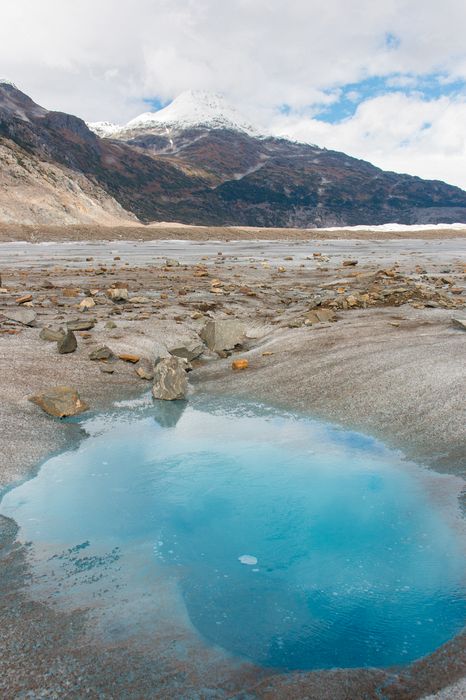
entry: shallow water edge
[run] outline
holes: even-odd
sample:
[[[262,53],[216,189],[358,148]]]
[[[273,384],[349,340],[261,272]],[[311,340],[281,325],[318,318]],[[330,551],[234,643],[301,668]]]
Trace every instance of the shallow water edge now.
[[[456,524],[460,529],[464,526],[464,522],[458,519],[459,512],[457,508],[457,496],[459,485],[459,479],[449,479],[443,476],[438,480],[437,476],[433,477],[431,472],[425,470],[426,483],[431,481],[432,485],[432,492],[439,492],[438,486],[442,483],[442,486],[440,498],[442,502],[442,508],[448,505],[449,511],[449,516],[453,521],[457,521]],[[193,406],[195,407],[197,402],[204,399],[200,396],[192,399]],[[461,635],[454,643],[455,645],[462,644]],[[147,653],[149,649],[139,649],[140,652]],[[98,425],[99,418],[97,416],[95,420]],[[244,667],[240,673],[245,673]],[[451,642],[446,646],[452,646]],[[427,662],[423,660],[421,665]],[[286,682],[290,682],[289,676]],[[133,406],[133,411],[137,408]],[[93,422],[88,420],[88,424]],[[459,662],[458,655],[456,661]],[[93,639],[94,644],[97,640]],[[450,674],[449,681],[452,679]],[[411,467],[407,465],[409,470]],[[258,673],[258,670],[253,673]]]

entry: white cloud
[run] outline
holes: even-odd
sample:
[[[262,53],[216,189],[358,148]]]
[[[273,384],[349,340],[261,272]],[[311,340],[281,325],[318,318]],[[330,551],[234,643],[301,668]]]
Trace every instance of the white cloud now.
[[[316,104],[338,99],[340,87],[372,76],[415,75],[442,71],[447,81],[466,77],[466,45],[464,41],[466,6],[463,0],[444,0],[440,3],[421,0],[291,0],[286,3],[279,0],[3,0],[0,28],[0,72],[45,106],[78,114],[89,120],[105,119],[122,122],[147,109],[144,99],[156,97],[168,101],[187,88],[221,91],[244,112],[246,117],[270,123],[279,106],[287,103],[295,114],[317,114]],[[280,117],[274,124],[322,144],[374,160],[378,165],[466,184],[462,175],[464,103],[456,97],[429,102],[401,95],[387,95],[363,102],[352,119],[333,126],[300,117]],[[420,128],[427,121],[433,124],[428,130]],[[398,79],[400,90],[408,86]]]

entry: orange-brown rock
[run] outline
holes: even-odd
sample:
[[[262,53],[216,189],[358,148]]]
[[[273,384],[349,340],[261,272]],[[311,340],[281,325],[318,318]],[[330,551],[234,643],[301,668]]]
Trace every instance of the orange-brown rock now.
[[[232,369],[235,370],[242,370],[247,369],[249,365],[249,361],[246,359],[237,359],[232,361]]]
[[[52,388],[42,393],[35,395],[29,397],[29,400],[41,407],[44,411],[50,415],[61,418],[78,414],[88,409],[88,405],[81,399],[77,391],[74,387],[60,385]]]
[[[16,299],[16,303],[19,305],[21,305],[28,302],[31,302],[33,297],[32,298],[32,294],[26,294]]]
[[[135,364],[139,362],[141,358],[138,355],[129,353],[122,353],[118,355],[118,358],[123,361]]]

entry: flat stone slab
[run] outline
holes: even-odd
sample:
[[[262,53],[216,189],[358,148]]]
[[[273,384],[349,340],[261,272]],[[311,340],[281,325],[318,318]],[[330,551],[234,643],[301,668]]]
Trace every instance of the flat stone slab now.
[[[12,309],[7,309],[1,312],[7,319],[14,321],[23,325],[30,326],[35,322],[36,318],[36,312],[32,309],[22,307],[24,308]]]

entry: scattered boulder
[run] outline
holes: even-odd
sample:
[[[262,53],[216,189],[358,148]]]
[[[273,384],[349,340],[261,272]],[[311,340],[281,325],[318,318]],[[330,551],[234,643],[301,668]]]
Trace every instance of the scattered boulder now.
[[[344,262],[341,264],[346,267],[359,265],[358,264],[358,260],[350,259],[342,261]]]
[[[188,361],[195,359],[203,353],[204,346],[199,338],[191,338],[180,342],[168,347],[170,354],[174,356],[186,359]]]
[[[334,311],[330,309],[327,308],[315,309],[309,312],[305,316],[304,325],[313,325],[318,323],[327,322],[332,322],[336,320],[336,315]]]
[[[4,316],[8,319],[16,322],[26,326],[32,326],[36,319],[36,313],[33,309],[25,307],[21,307],[17,309],[7,309],[2,312]]]
[[[39,335],[40,339],[50,342],[58,342],[62,340],[65,336],[65,332],[63,328],[56,329],[51,327],[44,327],[41,331]]]
[[[92,297],[85,297],[79,304],[79,310],[84,311],[85,311],[96,306],[96,303]]]
[[[66,386],[57,386],[51,388],[44,392],[36,395],[30,396],[29,400],[41,407],[44,411],[50,415],[61,418],[66,416],[70,416],[78,414],[88,409],[88,405],[81,399],[77,391],[74,387]]]
[[[463,330],[466,330],[466,319],[452,318],[452,323],[457,327]]]
[[[152,363],[146,358],[142,358],[139,362],[135,370],[137,375],[141,378],[147,380],[153,380],[154,376],[154,367]]]
[[[246,324],[234,319],[227,319],[225,320],[212,320],[208,321],[202,330],[200,336],[204,341],[210,350],[222,354],[235,348],[243,344],[246,330]]]
[[[116,360],[116,357],[112,350],[107,346],[104,345],[99,347],[92,351],[89,355],[89,359],[95,361],[112,361]]]
[[[178,260],[174,259],[166,259],[165,264],[166,267],[176,267],[180,266],[180,262]]]
[[[117,328],[117,324],[111,320],[109,320],[105,323],[105,327],[107,330],[111,330]]]
[[[74,319],[67,322],[67,329],[71,331],[85,331],[90,330],[95,327],[96,321],[95,317],[88,319],[83,320],[79,319]]]
[[[169,358],[171,356],[165,344],[159,341],[152,341],[148,347],[146,352],[143,354],[153,363],[154,367],[161,359]]]
[[[117,302],[123,302],[128,301],[128,288],[119,287],[117,288],[111,288],[107,290],[107,295],[112,301]]]
[[[161,359],[154,369],[154,384],[152,390],[153,398],[161,400],[175,400],[184,399],[187,393],[188,383],[185,367],[185,363],[182,359],[172,356],[173,357]]]
[[[62,339],[57,342],[57,349],[60,354],[66,354],[74,352],[77,348],[77,340],[72,330],[68,330]]]

